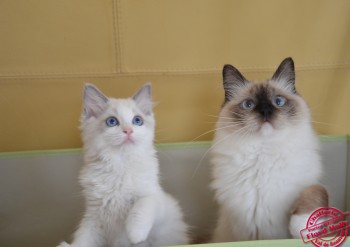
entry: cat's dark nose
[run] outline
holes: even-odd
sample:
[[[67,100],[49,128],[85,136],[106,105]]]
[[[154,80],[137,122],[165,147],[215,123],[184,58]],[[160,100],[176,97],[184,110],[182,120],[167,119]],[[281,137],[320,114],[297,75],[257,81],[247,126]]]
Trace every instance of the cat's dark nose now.
[[[259,112],[262,117],[264,121],[266,121],[270,120],[273,113],[273,108],[271,106],[267,105],[264,105],[260,107]]]
[[[264,109],[262,113],[263,117],[264,117],[264,121],[265,121],[269,120],[272,114],[272,110],[270,109]]]

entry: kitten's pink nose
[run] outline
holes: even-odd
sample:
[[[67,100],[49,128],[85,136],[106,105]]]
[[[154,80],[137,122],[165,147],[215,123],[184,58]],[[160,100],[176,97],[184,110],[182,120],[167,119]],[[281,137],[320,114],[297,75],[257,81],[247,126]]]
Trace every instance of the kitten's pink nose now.
[[[127,128],[129,127],[125,128],[124,127],[123,132],[129,136],[130,136],[133,132],[132,128]]]

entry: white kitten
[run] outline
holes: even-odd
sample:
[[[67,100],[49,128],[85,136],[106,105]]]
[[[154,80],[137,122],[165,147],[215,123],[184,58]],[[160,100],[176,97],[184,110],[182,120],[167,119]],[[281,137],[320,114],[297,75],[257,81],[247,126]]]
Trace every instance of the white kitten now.
[[[282,239],[291,237],[288,229],[292,207],[303,189],[318,182],[322,171],[318,149],[319,141],[311,126],[310,115],[307,105],[300,95],[296,94],[294,64],[292,58],[287,58],[280,65],[271,80],[256,84],[246,80],[238,70],[230,65],[224,66],[223,74],[225,93],[225,102],[219,116],[215,138],[212,147],[213,181],[211,185],[216,193],[216,198],[220,207],[218,224],[213,237],[213,242],[253,240],[258,239]]]
[[[187,226],[184,222],[182,213],[176,200],[164,192],[159,184],[158,173],[158,161],[153,143],[155,123],[152,110],[151,87],[148,83],[131,98],[125,99],[114,99],[105,97],[95,86],[89,84],[84,87],[84,110],[81,120],[82,135],[84,146],[84,156],[85,164],[79,176],[86,202],[86,210],[84,216],[71,244],[63,242],[58,246],[85,247],[99,247],[158,246],[184,244],[188,243]]]

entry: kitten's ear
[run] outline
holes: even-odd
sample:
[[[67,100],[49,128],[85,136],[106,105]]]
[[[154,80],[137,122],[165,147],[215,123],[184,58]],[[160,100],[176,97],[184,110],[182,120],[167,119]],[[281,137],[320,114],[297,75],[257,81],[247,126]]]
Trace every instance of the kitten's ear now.
[[[149,83],[147,83],[140,89],[137,92],[132,98],[136,103],[141,110],[147,115],[150,115],[152,112],[152,103],[151,88],[151,84]]]
[[[237,93],[239,89],[243,87],[248,83],[249,83],[244,77],[236,68],[229,64],[225,64],[223,68],[223,84],[225,92],[225,103],[233,99],[234,97]]]
[[[96,118],[102,114],[105,109],[107,105],[108,99],[97,87],[91,84],[85,84],[84,91],[83,102],[84,100],[84,115],[86,119],[91,118],[89,117],[94,117]]]
[[[295,81],[295,70],[294,63],[292,59],[293,58],[287,57],[289,58],[284,59],[277,69],[272,78],[272,81],[282,84],[284,88],[285,88],[292,93],[296,94]]]

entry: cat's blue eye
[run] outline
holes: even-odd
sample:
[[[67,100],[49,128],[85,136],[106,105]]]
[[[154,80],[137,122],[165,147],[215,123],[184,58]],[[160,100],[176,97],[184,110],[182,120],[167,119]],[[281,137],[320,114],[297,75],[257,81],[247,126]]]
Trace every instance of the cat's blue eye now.
[[[144,122],[142,117],[140,116],[135,116],[132,121],[132,124],[135,125],[139,126],[143,125]]]
[[[285,98],[282,96],[279,96],[275,97],[273,101],[274,105],[275,105],[279,107],[283,107],[286,103],[287,102],[286,98]]]
[[[242,108],[246,110],[250,110],[250,109],[254,108],[255,105],[253,100],[249,99],[247,99],[243,101],[242,104]]]
[[[105,124],[109,127],[113,127],[119,125],[119,122],[117,118],[115,117],[108,117],[105,122],[107,123]]]

